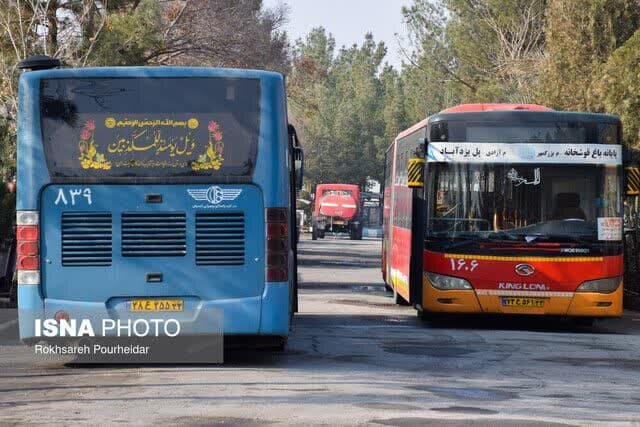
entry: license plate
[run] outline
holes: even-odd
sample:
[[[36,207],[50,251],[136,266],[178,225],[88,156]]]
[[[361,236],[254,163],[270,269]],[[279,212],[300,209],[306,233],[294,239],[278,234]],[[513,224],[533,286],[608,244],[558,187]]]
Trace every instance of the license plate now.
[[[338,225],[343,225],[346,223],[343,221],[334,221],[333,224]]]
[[[182,299],[135,299],[130,301],[130,310],[134,312],[181,312],[184,308],[184,303]]]
[[[502,306],[516,307],[533,308],[543,308],[545,300],[542,298],[534,298],[512,297],[502,297]]]

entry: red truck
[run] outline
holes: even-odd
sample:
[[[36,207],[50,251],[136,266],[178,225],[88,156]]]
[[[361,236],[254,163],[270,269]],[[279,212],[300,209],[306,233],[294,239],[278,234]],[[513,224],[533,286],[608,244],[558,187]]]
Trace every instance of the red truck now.
[[[361,210],[360,201],[360,193],[358,185],[340,184],[318,184],[316,189],[314,209],[312,219],[312,240],[316,240],[319,238],[324,238],[326,231],[339,232],[348,232],[352,240],[362,240],[362,234]]]

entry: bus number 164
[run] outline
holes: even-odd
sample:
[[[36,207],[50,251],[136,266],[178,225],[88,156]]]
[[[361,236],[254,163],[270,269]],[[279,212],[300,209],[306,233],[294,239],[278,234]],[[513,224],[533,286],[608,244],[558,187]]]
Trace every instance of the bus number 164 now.
[[[454,259],[450,259],[452,271],[468,271],[472,272],[477,268],[479,264],[477,260],[471,260],[468,262],[464,259]]]

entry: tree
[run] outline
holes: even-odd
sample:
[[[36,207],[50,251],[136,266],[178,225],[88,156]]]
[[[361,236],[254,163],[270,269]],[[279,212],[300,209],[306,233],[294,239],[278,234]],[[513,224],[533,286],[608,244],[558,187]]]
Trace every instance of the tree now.
[[[3,149],[0,165],[5,175],[11,174],[15,163],[15,144],[16,134],[18,62],[34,54],[46,54],[60,59],[64,65],[77,67],[119,65],[191,65],[260,68],[286,72],[289,62],[289,47],[286,34],[279,29],[286,16],[286,8],[264,9],[261,0],[57,0],[0,0],[0,28],[3,34],[0,43],[0,139]]]
[[[403,8],[403,14],[408,26],[414,54],[406,56],[409,63],[406,81],[409,93],[415,88],[422,98],[422,105],[410,107],[430,114],[445,105],[457,102],[529,102],[533,97],[539,75],[539,65],[543,56],[544,0],[416,0],[412,6]],[[423,101],[429,96],[435,96],[434,102]]]
[[[604,66],[602,76],[596,85],[595,90],[598,94],[606,111],[620,116],[624,124],[625,141],[627,145],[640,149],[640,30],[637,30],[634,35],[625,42],[622,46],[615,50]]]
[[[17,65],[19,61],[36,54],[46,54],[60,58],[64,61],[73,65],[82,65],[86,64],[97,39],[104,26],[106,18],[104,7],[93,1],[85,0],[0,0],[0,28],[3,33],[0,45],[0,140],[3,148],[0,160],[3,176],[12,175],[15,168],[15,147],[17,124],[17,83],[19,72]]]
[[[315,28],[305,39],[297,42],[293,57],[292,72],[288,88],[290,109],[305,146],[307,177],[312,184],[331,182],[355,183],[364,186],[368,177],[380,179],[382,175],[382,161],[385,147],[389,142],[385,135],[386,128],[384,110],[387,104],[387,90],[393,90],[396,83],[389,83],[392,78],[398,79],[397,73],[386,72],[387,88],[381,79],[381,65],[387,50],[382,43],[376,43],[372,35],[366,35],[362,44],[343,48],[335,55],[335,40],[321,28]]]
[[[631,37],[640,25],[640,2],[624,0],[584,0],[579,2],[572,0],[549,0],[547,11],[545,62],[540,92],[542,100],[552,108],[581,111],[604,111],[605,106],[595,86],[600,79],[601,71],[611,54]]]

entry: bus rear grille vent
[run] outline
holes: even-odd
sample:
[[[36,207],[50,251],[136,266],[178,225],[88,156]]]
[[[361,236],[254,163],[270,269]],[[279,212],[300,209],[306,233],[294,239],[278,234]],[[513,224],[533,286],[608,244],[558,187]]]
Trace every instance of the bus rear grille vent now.
[[[112,265],[112,215],[108,212],[63,212],[61,220],[62,255],[62,265],[79,267],[108,266]]]
[[[244,213],[240,212],[226,212],[222,213],[200,213],[196,214],[196,265],[218,265],[222,266],[235,265],[243,265],[245,262],[245,224]]]
[[[121,219],[122,223],[122,256],[127,257],[171,257],[186,256],[186,214],[177,212],[137,212],[135,213],[122,213]]]

